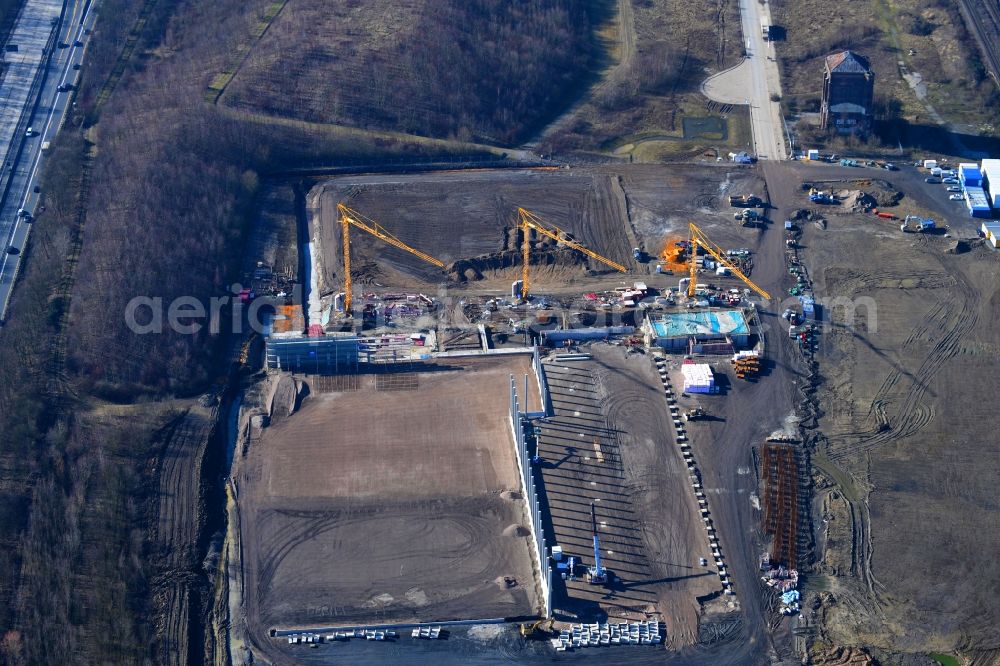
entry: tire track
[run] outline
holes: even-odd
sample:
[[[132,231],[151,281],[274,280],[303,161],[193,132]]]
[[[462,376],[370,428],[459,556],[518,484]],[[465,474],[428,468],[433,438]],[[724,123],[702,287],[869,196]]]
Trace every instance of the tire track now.
[[[962,275],[956,274],[953,278],[953,286],[958,296],[938,303],[904,341],[900,350],[910,350],[926,335],[931,324],[937,322],[944,333],[934,344],[910,379],[910,384],[901,397],[894,400],[889,397],[899,384],[903,374],[902,369],[895,369],[887,376],[873,400],[868,415],[875,424],[874,428],[866,432],[829,439],[828,455],[832,462],[841,463],[885,445],[913,435],[925,427],[935,415],[934,409],[921,402],[928,389],[928,383],[943,365],[959,352],[961,341],[974,327],[978,321],[978,293]],[[894,419],[890,419],[887,408],[895,402],[899,404]]]

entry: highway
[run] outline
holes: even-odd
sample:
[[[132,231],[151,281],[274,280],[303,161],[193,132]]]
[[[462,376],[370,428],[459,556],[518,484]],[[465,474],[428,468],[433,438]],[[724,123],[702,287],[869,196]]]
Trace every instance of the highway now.
[[[51,43],[52,51],[43,53],[35,68],[43,70],[32,75],[36,87],[23,96],[22,109],[0,107],[0,139],[4,139],[3,128],[13,128],[9,146],[4,146],[8,156],[0,182],[0,236],[4,242],[0,257],[0,321],[5,320],[13,288],[31,229],[31,219],[19,216],[20,208],[34,215],[40,200],[40,193],[35,192],[46,157],[41,145],[54,140],[71,105],[72,91],[59,91],[69,84],[76,87],[80,72],[72,68],[74,64],[82,64],[85,50],[95,18],[92,0],[66,0],[62,5],[52,0],[28,0],[7,43],[17,44],[19,57],[28,49],[37,49]],[[17,84],[23,86],[24,80],[12,81],[9,70],[0,85],[0,98],[11,98],[8,87]],[[54,3],[56,14],[49,20],[39,20],[38,15],[43,9],[52,12]],[[32,137],[25,134],[28,127],[33,129]]]

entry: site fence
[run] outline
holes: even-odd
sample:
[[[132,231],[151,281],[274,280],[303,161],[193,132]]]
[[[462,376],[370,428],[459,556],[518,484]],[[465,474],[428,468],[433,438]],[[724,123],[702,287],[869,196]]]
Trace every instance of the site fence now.
[[[551,617],[552,609],[552,569],[549,560],[549,552],[545,540],[539,502],[530,455],[527,447],[526,430],[530,425],[530,419],[527,413],[521,411],[515,379],[511,374],[510,379],[510,397],[509,414],[512,431],[515,442],[519,469],[521,475],[522,487],[529,511],[533,544],[539,566],[545,617]]]

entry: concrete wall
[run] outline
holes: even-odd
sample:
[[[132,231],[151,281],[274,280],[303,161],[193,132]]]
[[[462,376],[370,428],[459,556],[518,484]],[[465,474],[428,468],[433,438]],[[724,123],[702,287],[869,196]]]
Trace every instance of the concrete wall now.
[[[515,377],[510,375],[510,399],[509,414],[511,427],[515,443],[518,463],[522,484],[522,488],[529,513],[533,545],[539,568],[545,617],[551,617],[552,609],[552,569],[549,559],[549,550],[545,541],[537,491],[535,486],[534,473],[526,443],[525,430],[531,424],[528,415],[520,410]]]
[[[541,334],[544,344],[558,344],[567,340],[582,341],[606,339],[614,335],[630,335],[635,332],[635,328],[631,326],[619,326],[615,327],[587,328],[544,331]]]
[[[534,349],[532,365],[538,385],[540,399],[542,407],[540,416],[544,417],[552,415],[551,403],[543,364],[540,359],[540,354],[537,345]]]

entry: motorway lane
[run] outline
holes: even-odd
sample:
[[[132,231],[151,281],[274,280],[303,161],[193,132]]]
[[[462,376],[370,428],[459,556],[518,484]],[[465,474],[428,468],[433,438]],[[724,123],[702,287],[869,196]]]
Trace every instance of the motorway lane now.
[[[40,198],[33,190],[39,181],[39,174],[45,159],[41,146],[45,142],[53,141],[69,108],[72,92],[58,92],[58,87],[70,83],[76,84],[80,73],[72,68],[73,63],[82,63],[85,49],[95,18],[92,3],[88,0],[72,0],[59,31],[57,42],[67,43],[69,47],[56,49],[47,65],[49,72],[36,109],[28,124],[37,132],[34,137],[20,137],[26,143],[17,162],[13,167],[13,173],[7,197],[0,205],[0,220],[13,220],[13,228],[9,231],[0,260],[0,320],[4,319],[20,262],[30,231],[30,224],[18,216],[18,210],[23,208],[33,214]],[[6,246],[17,248],[17,255],[6,252]],[[84,46],[73,46],[76,40],[83,42]]]

